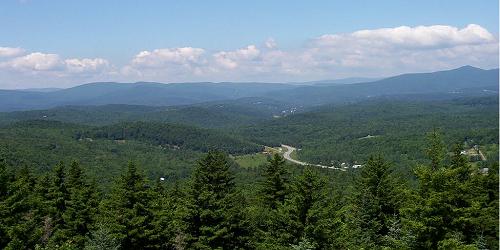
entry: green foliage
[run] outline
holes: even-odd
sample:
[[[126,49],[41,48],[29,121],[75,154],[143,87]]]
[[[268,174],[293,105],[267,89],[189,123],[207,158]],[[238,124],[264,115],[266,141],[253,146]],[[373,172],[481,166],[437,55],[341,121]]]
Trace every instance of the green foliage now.
[[[69,196],[66,202],[66,208],[62,216],[65,223],[64,227],[62,231],[66,238],[72,238],[72,244],[78,248],[82,248],[84,246],[85,238],[93,226],[97,212],[97,208],[99,203],[99,198],[96,189],[95,184],[91,183],[87,183],[87,179],[83,172],[83,170],[77,162],[73,162],[70,167],[66,183]]]
[[[90,236],[87,237],[84,249],[87,250],[103,250],[107,249],[112,250],[118,250],[120,246],[119,239],[112,237],[112,233],[109,229],[110,225],[104,224],[100,222],[96,225],[96,229],[91,232]]]
[[[265,154],[261,153],[255,153],[257,154],[252,154],[235,156],[234,159],[237,164],[242,168],[248,169],[251,170],[255,170],[265,165],[268,161],[267,162],[267,157]]]
[[[253,125],[245,126],[236,129],[238,133],[257,143],[269,146],[278,146],[282,143],[301,148],[297,157],[303,161],[325,165],[334,164],[338,166],[343,162],[351,164],[362,164],[366,162],[370,155],[380,154],[394,164],[394,170],[403,174],[410,179],[413,166],[430,160],[427,156],[425,149],[429,147],[425,135],[430,131],[436,130],[445,132],[440,136],[446,145],[451,145],[459,141],[472,140],[474,144],[485,145],[498,145],[498,97],[484,97],[480,98],[467,98],[451,101],[438,101],[430,102],[414,101],[380,100],[369,101],[346,105],[322,106],[310,112],[301,113],[261,123],[257,126]],[[491,162],[498,161],[498,150],[491,149]]]
[[[306,239],[302,239],[297,245],[293,245],[290,247],[294,250],[312,250],[317,249],[317,246]]]
[[[40,209],[41,205],[36,198],[36,193],[33,192],[35,185],[35,179],[28,169],[22,168],[16,175],[16,179],[9,183],[8,192],[8,196],[0,203],[1,211],[2,226],[6,232],[6,240],[2,240],[4,249],[26,249],[33,248],[38,244],[46,240],[49,232],[39,227],[43,222],[46,226],[50,224],[50,220],[42,216]]]
[[[471,167],[461,153],[461,146],[455,146],[454,154],[447,165],[437,169],[432,166],[422,166],[417,169],[416,173],[419,183],[418,194],[415,198],[415,203],[409,203],[406,226],[416,234],[416,246],[424,248],[436,248],[445,249],[449,248],[464,249],[469,249],[475,244],[488,246],[488,248],[497,249],[498,234],[492,230],[498,230],[498,214],[491,211],[498,211],[498,189],[492,190],[490,185],[493,180],[498,184],[498,173],[483,174],[476,168]],[[493,198],[496,202],[490,203]]]
[[[85,138],[89,137],[96,138],[103,138],[115,140],[130,140],[130,139],[150,142],[163,147],[181,148],[185,148],[193,150],[206,152],[210,150],[221,150],[229,153],[242,154],[253,153],[262,151],[262,147],[256,144],[226,135],[221,132],[182,125],[177,125],[160,123],[144,122],[128,123],[118,124],[97,128],[91,131],[85,131],[78,134],[78,138]]]
[[[361,170],[347,193],[335,191],[320,170],[305,168],[288,185],[283,159],[279,155],[271,158],[264,174],[266,180],[254,184],[261,186],[260,191],[244,196],[238,187],[231,172],[232,164],[224,153],[212,151],[200,159],[185,190],[182,183],[169,186],[158,178],[153,184],[132,162],[99,205],[99,195],[80,165],[74,161],[68,169],[64,163],[57,164],[50,173],[36,176],[25,167],[11,174],[4,163],[0,164],[0,176],[3,190],[0,194],[0,219],[1,247],[7,249],[303,249],[497,249],[498,235],[498,164],[492,164],[487,174],[470,165],[457,144],[450,159],[444,159],[441,167],[435,169],[430,165],[423,165],[416,169],[418,186],[415,190],[403,184],[387,162],[382,157],[371,157]],[[266,202],[258,202],[263,190]]]
[[[245,220],[242,213],[245,202],[240,195],[236,193],[232,175],[229,170],[230,165],[225,155],[220,152],[211,151],[199,161],[198,165],[194,172],[190,183],[189,194],[189,201],[187,205],[187,212],[184,219],[187,226],[187,244],[188,248],[199,249],[236,249],[244,248],[247,243],[245,240],[247,233],[244,226]]]
[[[443,141],[442,141],[440,133],[435,130],[434,131],[428,134],[429,147],[426,150],[427,155],[431,161],[431,168],[435,170],[441,168],[443,163],[444,157],[447,150],[446,149]]]
[[[402,196],[405,192],[405,188],[397,182],[397,178],[392,172],[391,168],[387,162],[379,156],[375,157],[372,156],[364,166],[361,171],[361,175],[355,187],[356,189],[351,201],[352,210],[350,211],[352,217],[353,227],[353,238],[355,243],[365,248],[373,248],[377,246],[384,246],[388,237],[394,238],[397,225],[394,224],[400,220],[399,210],[404,200]]]
[[[264,203],[272,209],[277,209],[278,206],[283,205],[286,196],[288,191],[288,181],[287,176],[288,174],[285,168],[285,159],[278,154],[274,154],[272,158],[268,159],[268,163],[264,173],[265,181],[262,190],[262,198],[264,201]]]
[[[149,205],[151,201],[152,195],[151,191],[144,176],[142,175],[133,162],[129,162],[126,173],[121,176],[117,181],[108,200],[103,203],[101,208],[104,221],[109,225],[112,237],[118,239],[122,249],[152,248],[156,242],[150,237],[153,233],[154,228],[152,223],[154,220],[153,212]]]
[[[113,183],[113,179],[121,174],[129,160],[133,160],[142,166],[148,177],[155,178],[164,177],[168,180],[188,177],[196,160],[202,153],[185,149],[161,148],[150,143],[131,140],[123,143],[109,140],[91,140],[87,139],[79,140],[73,138],[78,131],[89,128],[84,126],[50,121],[25,121],[11,126],[0,128],[0,155],[10,167],[28,166],[36,174],[47,173],[57,164],[61,161],[69,163],[76,160],[80,163],[90,179],[94,179],[100,188],[108,191]]]

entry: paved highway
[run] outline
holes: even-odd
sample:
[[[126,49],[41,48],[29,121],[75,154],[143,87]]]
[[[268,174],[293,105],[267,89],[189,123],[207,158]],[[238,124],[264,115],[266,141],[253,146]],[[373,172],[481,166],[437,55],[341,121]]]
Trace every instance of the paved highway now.
[[[336,170],[347,171],[344,169],[331,166],[327,166],[316,164],[312,164],[305,162],[304,162],[297,160],[291,158],[291,153],[296,150],[296,148],[291,146],[282,144],[281,147],[285,148],[286,150],[283,155],[283,157],[287,160],[296,164],[302,165],[305,166],[309,165],[310,166],[314,166],[323,168],[334,169]]]

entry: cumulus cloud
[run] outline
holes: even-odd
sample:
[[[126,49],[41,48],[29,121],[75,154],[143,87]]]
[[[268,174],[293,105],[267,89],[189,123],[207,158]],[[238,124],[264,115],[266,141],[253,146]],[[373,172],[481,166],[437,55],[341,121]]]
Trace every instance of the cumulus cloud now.
[[[94,73],[101,72],[106,69],[110,66],[110,63],[106,60],[101,58],[97,58],[91,59],[87,58],[81,59],[74,58],[72,59],[68,59],[64,61],[66,67],[69,72],[74,73]]]
[[[19,55],[23,53],[24,51],[24,50],[20,48],[4,47],[0,47],[0,57],[10,57]]]
[[[105,68],[109,66],[109,62],[107,60],[100,58],[91,59],[87,58],[80,59],[76,58],[63,60],[58,54],[49,54],[38,52],[34,52],[20,57],[16,57],[10,60],[0,63],[1,67],[12,70],[30,73],[55,72],[59,72],[60,74],[85,73],[94,73],[102,71]]]
[[[33,52],[23,56],[11,57],[0,61],[0,88],[7,88],[46,87],[46,85],[38,85],[48,83],[53,87],[60,86],[68,86],[67,84],[73,85],[81,81],[88,81],[105,79],[109,76],[113,74],[113,68],[107,60],[100,58],[93,59],[87,58],[78,59],[80,58],[63,59],[60,55],[51,53]]]
[[[217,51],[210,53],[198,53],[195,57],[177,56],[182,53],[173,53],[179,50],[174,48],[157,50],[168,52],[162,57],[159,52],[142,52],[131,61],[131,66],[137,65],[140,57],[141,65],[157,66],[164,74],[155,79],[195,80],[236,81],[295,81],[356,76],[379,76],[418,71],[430,71],[457,67],[467,64],[471,64],[481,67],[498,67],[498,39],[480,25],[471,24],[463,28],[442,25],[410,27],[404,26],[399,27],[357,31],[343,34],[327,34],[308,40],[302,48],[283,50],[278,49],[275,40],[271,38],[265,41],[261,47],[251,45],[231,51]],[[192,58],[183,70],[172,70],[172,65],[167,66],[163,61],[180,65],[186,65],[186,58]],[[139,74],[144,77],[151,76],[154,72],[147,73],[139,68]]]
[[[121,68],[120,73],[126,80],[149,81],[164,81],[164,79],[168,79],[172,80],[179,79],[189,79],[184,76],[201,75],[207,66],[207,62],[205,56],[205,50],[201,48],[185,47],[179,48],[163,48],[150,51],[144,51],[140,52],[134,56],[130,63]]]
[[[309,58],[317,70],[323,68],[325,72],[329,71],[343,72],[347,75],[352,74],[353,70],[358,70],[363,73],[395,74],[407,71],[436,70],[470,64],[474,64],[483,67],[498,67],[498,40],[489,32],[479,25],[471,24],[461,29],[455,27],[442,25],[410,27],[404,26],[399,27],[369,30],[362,30],[345,34],[326,34],[311,40],[302,52],[302,56]]]
[[[498,55],[499,47],[498,38],[479,25],[470,24],[462,28],[444,25],[408,27],[408,26],[355,31],[351,33],[327,34],[308,40],[301,47],[289,49],[280,49],[274,39],[270,38],[264,41],[258,46],[252,44],[233,50],[209,51],[205,49],[192,47],[164,48],[138,52],[129,61],[117,66],[103,58],[73,58],[65,59],[58,55],[35,52],[23,55],[24,50],[20,48],[0,47],[0,78],[6,71],[19,72],[10,74],[10,79],[23,79],[20,74],[37,76],[30,79],[34,81],[71,82],[78,84],[81,80],[128,81],[158,81],[162,82],[197,81],[295,81],[329,79],[356,76],[386,76],[408,72],[425,71],[433,71],[457,67],[468,64],[486,68],[498,67]]]
[[[239,66],[243,62],[253,60],[257,58],[260,54],[260,50],[254,45],[248,45],[250,46],[233,51],[222,51],[214,54],[213,56],[217,64],[221,66],[229,69],[233,69]]]
[[[200,57],[205,53],[204,49],[199,48],[185,47],[180,48],[176,48],[156,49],[152,51],[143,51],[139,53],[134,57],[132,61],[132,65],[139,68],[156,68],[174,64],[188,66],[192,64],[198,64]]]
[[[61,62],[60,57],[56,54],[48,54],[37,52],[20,57],[17,57],[7,62],[3,63],[4,66],[15,70],[24,71],[34,72],[41,71],[49,71],[54,70],[61,66]]]
[[[367,46],[383,47],[388,46],[394,46],[406,48],[439,48],[452,46],[480,44],[494,42],[495,40],[494,36],[481,26],[472,24],[462,29],[459,29],[455,27],[442,25],[409,27],[407,26],[402,26],[394,28],[387,28],[371,30],[362,30],[347,34],[342,34],[324,35],[314,40],[314,44],[321,46],[335,46],[345,44],[351,42]]]

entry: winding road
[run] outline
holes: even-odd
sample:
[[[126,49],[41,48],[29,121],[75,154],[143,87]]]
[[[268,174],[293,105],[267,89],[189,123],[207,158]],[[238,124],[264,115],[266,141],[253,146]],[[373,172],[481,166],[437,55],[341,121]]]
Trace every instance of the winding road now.
[[[281,147],[285,148],[286,150],[283,155],[283,157],[287,160],[296,164],[302,165],[305,166],[314,166],[318,167],[331,169],[343,171],[347,171],[344,169],[331,166],[326,166],[317,164],[313,164],[296,160],[291,158],[291,153],[296,150],[296,148],[291,146],[282,144]]]

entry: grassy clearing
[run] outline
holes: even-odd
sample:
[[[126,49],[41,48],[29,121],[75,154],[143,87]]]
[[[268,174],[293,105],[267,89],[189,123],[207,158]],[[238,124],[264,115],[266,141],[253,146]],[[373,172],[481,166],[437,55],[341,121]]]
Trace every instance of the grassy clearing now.
[[[293,159],[298,160],[299,159],[298,154],[296,149],[295,151],[291,152],[290,157]]]
[[[243,168],[257,168],[261,166],[262,165],[267,163],[267,155],[266,155],[262,153],[255,153],[257,154],[252,154],[237,156],[235,156],[234,160]]]

